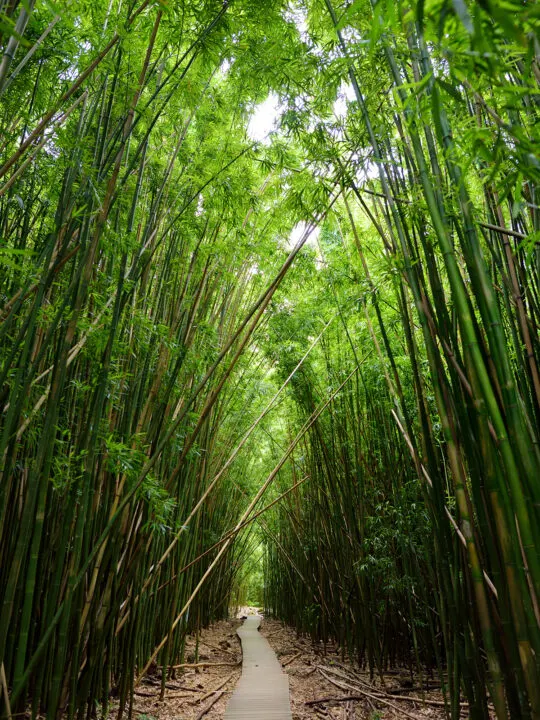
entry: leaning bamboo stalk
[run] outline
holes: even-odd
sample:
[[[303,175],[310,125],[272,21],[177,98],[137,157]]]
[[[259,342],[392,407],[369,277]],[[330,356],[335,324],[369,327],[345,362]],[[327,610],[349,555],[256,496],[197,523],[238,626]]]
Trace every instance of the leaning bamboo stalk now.
[[[90,335],[91,331],[99,328],[99,324],[106,309],[113,302],[111,297],[107,302],[105,307],[100,313],[94,321],[91,328],[86,332],[72,349],[68,357],[66,364],[68,368],[74,361],[82,350]],[[23,423],[19,427],[16,434],[17,440],[20,440],[25,432],[31,424],[33,419],[46,401],[51,388],[50,383],[36,402]],[[53,371],[53,367],[50,367],[32,381],[32,384],[36,384]],[[4,412],[10,408],[8,403],[4,408]]]
[[[333,317],[323,329],[319,335],[312,343],[304,355],[284,382],[260,414],[248,429],[223,466],[213,479],[188,517],[183,524],[183,528],[188,526],[194,516],[198,511],[208,496],[214,489],[221,478],[232,464],[253,433],[262,421],[275,405],[279,397],[287,387],[297,372],[313,349],[319,342],[323,334],[333,320]],[[176,535],[157,565],[156,570],[164,562],[174,547],[180,536],[183,531],[182,527],[180,532]]]
[[[314,225],[310,225],[304,235],[288,257],[273,281],[248,312],[238,329],[228,341],[201,381],[196,385],[182,411],[171,425],[159,443],[154,454],[145,464],[138,476],[137,480],[117,505],[114,514],[110,516],[104,528],[87,557],[80,565],[79,571],[70,584],[68,600],[84,578],[89,567],[100,552],[112,529],[120,519],[125,509],[131,501],[154,466],[159,456],[191,406],[214,373],[236,340],[247,326],[259,308],[277,289],[301,248],[305,243]],[[19,682],[14,688],[12,694],[12,703],[18,698],[25,686],[34,668],[37,664],[46,648],[50,637],[63,616],[67,601],[66,597],[57,609],[34,652]],[[70,332],[74,332],[74,325],[73,320],[70,325]],[[335,201],[335,196],[331,202]]]
[[[6,708],[6,714],[7,720],[11,720],[12,716],[10,701],[9,692],[6,676],[4,662],[2,661],[0,668],[0,682],[2,689],[5,704]]]
[[[394,409],[390,410],[395,420],[406,443],[410,453],[416,465],[420,468],[421,472],[429,486],[433,489],[433,483],[424,464],[420,460],[416,451],[412,444],[408,435],[399,418]],[[455,519],[446,505],[444,507],[446,515],[457,535],[463,547],[466,548],[468,542]],[[483,570],[483,575],[487,585],[495,598],[498,598],[498,592],[493,582],[489,576],[486,570]]]
[[[29,156],[17,169],[10,177],[8,181],[0,188],[0,197],[5,194],[24,172],[27,168],[36,158],[39,153],[52,137],[52,133],[49,135],[44,135],[43,139],[36,145],[34,150]],[[66,111],[53,122],[53,130],[61,127],[78,105],[85,102],[88,96],[85,90],[77,99]]]
[[[260,510],[246,520],[238,530],[232,530],[202,553],[192,560],[167,581],[167,585],[178,576],[200,561],[204,557],[210,553],[239,532],[256,520],[270,509],[280,502],[290,493],[300,486],[304,482],[309,479],[309,475],[294,484],[291,488],[280,494],[277,498]],[[125,622],[123,618],[117,630],[117,634]],[[165,587],[165,584],[158,588],[158,591]]]
[[[6,92],[12,82],[20,73],[35,53],[43,43],[47,37],[61,19],[60,15],[55,15],[52,20],[21,61],[6,80],[4,84],[0,83],[0,97]]]
[[[333,400],[358,369],[356,366],[339,387],[331,395],[321,407],[316,410],[289,446],[285,453],[260,488],[246,509],[229,537],[225,542],[208,568],[173,623],[168,633],[158,645],[137,678],[136,685],[138,685],[157,656],[166,643],[170,635],[181,620],[209,576],[225,552],[256,505],[274,480],[281,469],[304,435]]]
[[[21,39],[24,34],[27,25],[35,5],[35,0],[30,0],[29,2],[22,5],[20,11],[18,18],[15,24],[13,32],[10,37],[8,42],[5,47],[0,65],[0,91],[4,88],[8,71],[19,45]]]
[[[42,133],[50,123],[56,113],[61,106],[74,95],[84,82],[94,71],[116,45],[120,39],[120,34],[116,33],[106,46],[63,94],[52,108],[46,114],[17,150],[0,168],[0,177],[3,177],[13,165],[26,151]],[[128,29],[149,4],[151,0],[144,0],[138,8],[132,14],[125,24]]]

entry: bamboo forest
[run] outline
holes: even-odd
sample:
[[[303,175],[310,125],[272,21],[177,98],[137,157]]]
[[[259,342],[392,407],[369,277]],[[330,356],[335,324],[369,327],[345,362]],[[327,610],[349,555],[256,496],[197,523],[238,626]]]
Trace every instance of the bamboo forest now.
[[[337,658],[364,673],[367,701],[349,714],[339,708],[304,717],[436,717],[395,695],[401,713],[387,716],[378,679],[406,667],[416,686],[427,677],[440,688],[431,710],[448,719],[540,719],[540,4],[534,0],[0,0],[0,719],[153,718],[137,713],[138,691],[152,681],[162,695],[187,660],[190,637],[227,618],[234,608],[250,605],[313,648],[339,647]]]

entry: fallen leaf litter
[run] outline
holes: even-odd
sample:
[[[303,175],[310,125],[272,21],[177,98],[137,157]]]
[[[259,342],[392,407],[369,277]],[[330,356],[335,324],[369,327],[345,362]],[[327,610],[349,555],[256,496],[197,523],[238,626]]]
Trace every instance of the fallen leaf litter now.
[[[436,678],[424,679],[428,687],[420,687],[418,678],[412,684],[405,669],[398,669],[383,675],[384,687],[380,678],[370,679],[369,674],[350,663],[335,645],[314,646],[309,638],[299,637],[293,629],[276,620],[264,619],[260,631],[268,640],[289,677],[291,705],[293,720],[309,720],[317,718],[340,720],[396,720],[406,718],[417,720],[441,720],[445,718],[443,697]],[[242,622],[241,614],[252,609],[242,609],[238,618],[218,622],[200,632],[198,642],[198,657],[196,657],[196,636],[191,636],[186,640],[185,662],[177,667],[173,678],[167,679],[164,698],[160,700],[161,684],[159,674],[149,675],[136,690],[133,709],[133,720],[222,720],[228,702],[241,675],[241,647],[236,631]],[[462,704],[462,717],[467,717],[467,705]]]

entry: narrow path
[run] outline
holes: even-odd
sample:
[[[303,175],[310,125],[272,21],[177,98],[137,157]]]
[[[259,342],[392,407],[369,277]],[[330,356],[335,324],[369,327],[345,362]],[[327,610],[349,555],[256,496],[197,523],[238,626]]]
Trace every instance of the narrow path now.
[[[257,632],[261,622],[261,615],[248,616],[237,632],[241,640],[243,652],[242,675],[225,713],[225,720],[245,720],[249,718],[256,720],[292,720],[289,696],[289,681],[268,641]]]

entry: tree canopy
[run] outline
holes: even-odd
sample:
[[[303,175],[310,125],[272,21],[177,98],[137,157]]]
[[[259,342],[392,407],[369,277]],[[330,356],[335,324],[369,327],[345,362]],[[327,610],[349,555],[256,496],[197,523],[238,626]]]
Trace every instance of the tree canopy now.
[[[95,0],[0,0],[0,553],[0,645],[3,715],[90,716],[108,705],[113,691],[130,713],[135,685],[156,664],[166,674],[183,656],[185,634],[227,614],[229,605],[246,594],[246,566],[267,610],[318,640],[334,639],[373,673],[397,664],[440,674],[448,717],[459,718],[463,696],[473,719],[540,717],[540,399],[539,4],[532,0]]]

